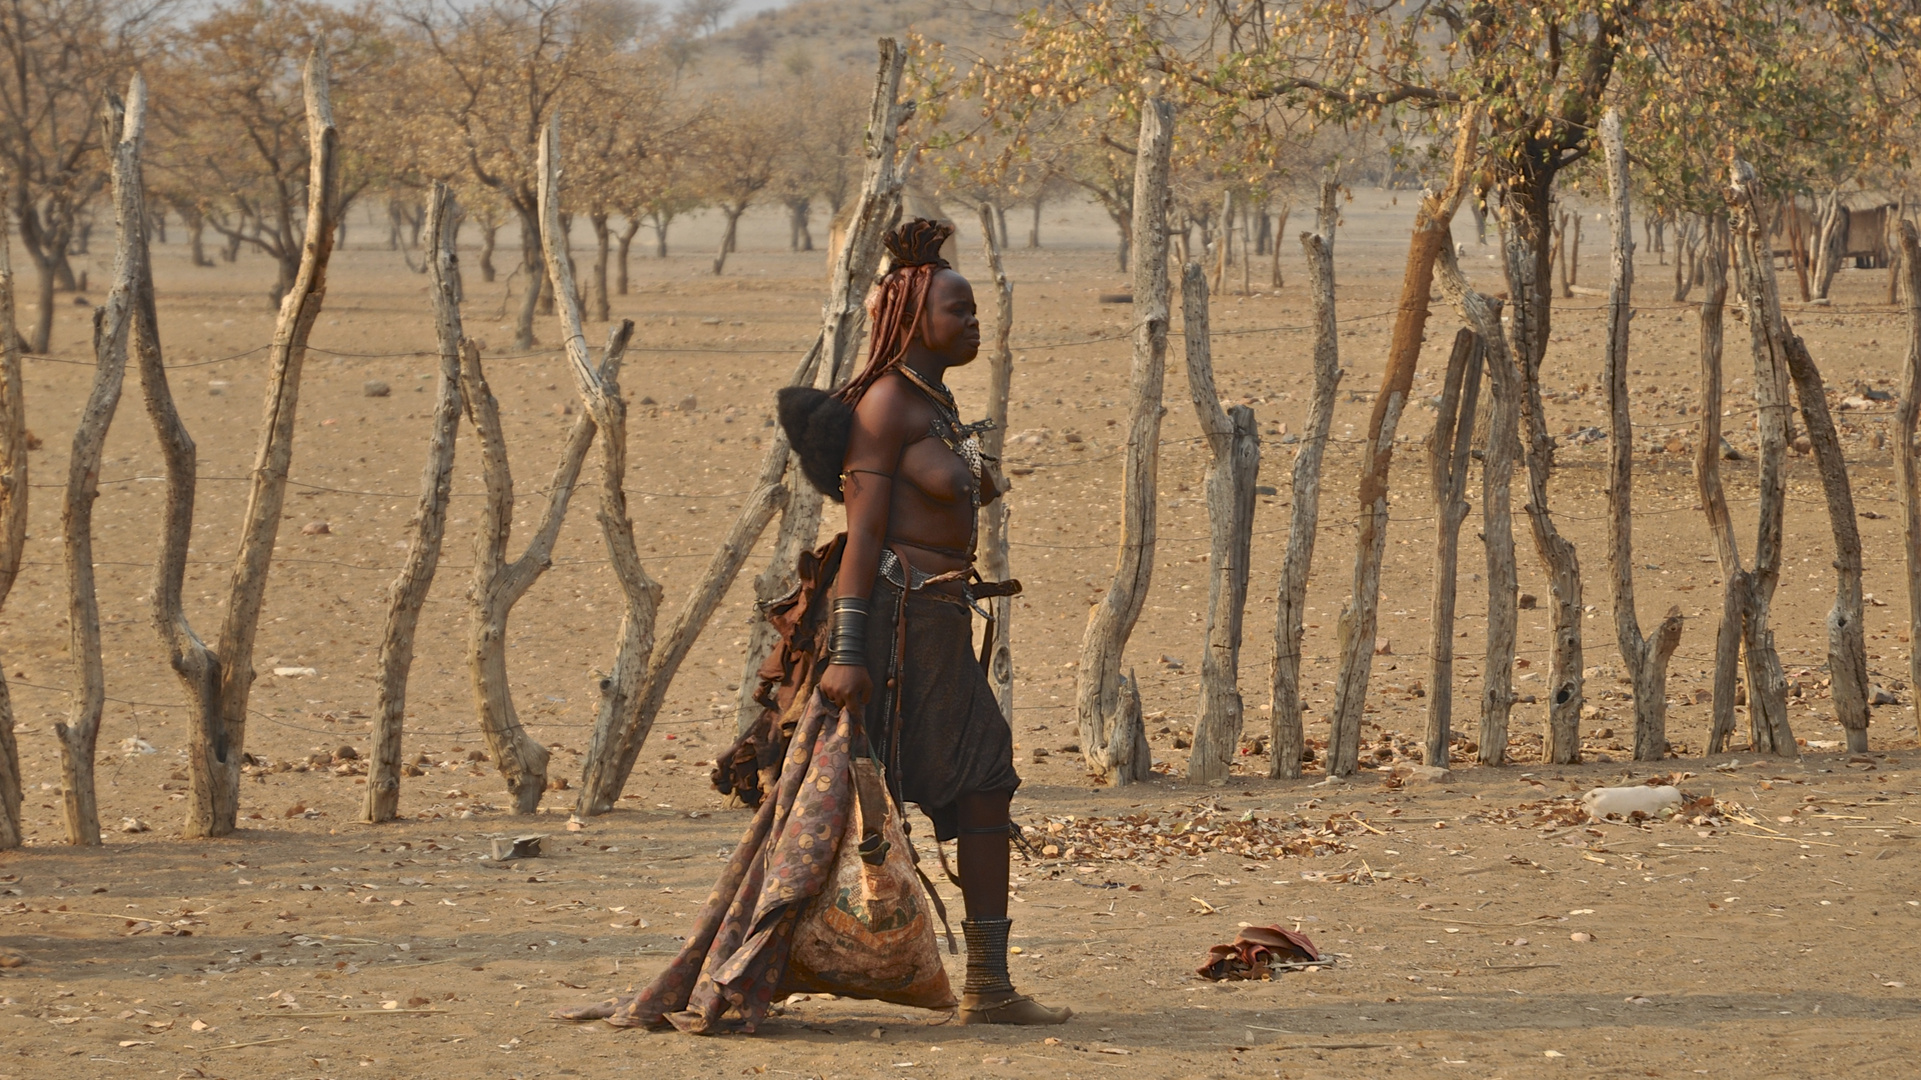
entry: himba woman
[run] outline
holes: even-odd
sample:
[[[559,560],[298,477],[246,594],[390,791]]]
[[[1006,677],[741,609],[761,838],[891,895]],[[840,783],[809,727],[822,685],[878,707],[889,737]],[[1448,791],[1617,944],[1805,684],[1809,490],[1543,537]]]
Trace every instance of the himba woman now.
[[[870,303],[871,341],[868,365],[838,396],[855,410],[840,478],[846,507],[847,539],[833,591],[831,655],[817,686],[834,705],[864,711],[865,728],[897,800],[916,803],[933,822],[937,840],[958,839],[959,882],[965,903],[966,975],[959,1008],[962,1023],[1041,1025],[1065,1022],[1072,1010],[1045,1006],[1014,990],[1007,969],[1010,801],[1020,781],[1013,767],[1011,730],[974,655],[968,581],[976,546],[978,509],[1000,494],[973,428],[960,422],[954,397],[942,383],[947,369],[971,363],[979,352],[980,332],[971,285],[939,256],[952,226],[914,219],[884,237],[893,262]]]

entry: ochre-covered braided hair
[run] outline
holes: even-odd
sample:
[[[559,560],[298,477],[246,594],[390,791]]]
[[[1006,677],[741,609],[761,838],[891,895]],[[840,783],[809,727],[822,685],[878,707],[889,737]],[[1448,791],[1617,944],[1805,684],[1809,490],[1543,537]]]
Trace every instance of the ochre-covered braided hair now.
[[[906,221],[883,236],[883,243],[891,256],[891,264],[868,303],[870,331],[870,357],[864,370],[836,395],[850,406],[857,405],[863,395],[879,379],[900,365],[916,335],[934,276],[950,265],[940,256],[941,246],[955,233],[953,225],[924,219]]]

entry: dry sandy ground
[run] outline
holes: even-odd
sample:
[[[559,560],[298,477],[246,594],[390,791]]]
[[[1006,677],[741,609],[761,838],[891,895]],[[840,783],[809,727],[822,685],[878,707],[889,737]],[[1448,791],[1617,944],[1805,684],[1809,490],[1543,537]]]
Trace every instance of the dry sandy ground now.
[[[62,846],[52,721],[64,714],[68,667],[57,503],[69,436],[89,377],[84,310],[62,296],[56,358],[28,362],[35,453],[32,562],[0,619],[29,789],[30,848],[0,856],[0,940],[26,962],[0,972],[0,1076],[949,1076],[1532,1075],[1782,1076],[1900,1074],[1920,1046],[1912,934],[1921,923],[1913,838],[1921,834],[1899,544],[1885,403],[1844,414],[1867,551],[1870,667],[1903,704],[1876,709],[1870,757],[1842,756],[1821,683],[1829,533],[1812,462],[1793,460],[1787,563],[1775,619],[1807,754],[1797,762],[1700,755],[1718,578],[1687,465],[1695,366],[1693,309],[1668,302],[1667,270],[1646,254],[1634,349],[1640,604],[1646,624],[1677,603],[1689,620],[1671,684],[1671,733],[1683,756],[1655,767],[1619,765],[1629,723],[1603,581],[1602,442],[1564,447],[1554,499],[1587,567],[1588,765],[1538,766],[1539,705],[1517,708],[1517,765],[1404,788],[1371,768],[1349,784],[1269,783],[1262,756],[1222,789],[1184,788],[1176,741],[1193,717],[1205,589],[1204,459],[1176,356],[1168,379],[1160,550],[1152,596],[1131,647],[1166,777],[1124,792],[1090,788],[1070,747],[1072,667],[1087,606],[1104,586],[1117,527],[1128,313],[1095,297],[1125,286],[1092,213],[1049,213],[1048,249],[1009,253],[1017,294],[1014,444],[1017,698],[1021,821],[1060,828],[1062,856],[1018,866],[1017,981],[1081,1016],[1059,1031],[962,1031],[896,1007],[846,1001],[797,1003],[756,1038],[700,1039],[551,1025],[547,1010],[643,983],[669,953],[745,819],[707,789],[704,763],[726,741],[750,599],[740,584],[684,667],[622,810],[573,835],[560,830],[572,793],[552,792],[546,817],[513,819],[475,731],[461,652],[478,470],[463,436],[454,522],[414,671],[407,752],[428,765],[404,790],[402,824],[357,826],[362,779],[325,769],[265,773],[245,785],[242,834],[221,842],[178,842],[185,725],[146,613],[160,462],[131,383],[108,447],[97,530],[111,702],[99,753],[104,849]],[[258,653],[261,667],[314,667],[316,675],[260,678],[247,748],[275,763],[366,743],[376,639],[425,451],[431,328],[423,283],[358,225],[314,337],[288,509]],[[679,229],[676,258],[636,260],[637,286],[615,309],[640,323],[625,385],[637,400],[631,477],[648,565],[677,604],[729,520],[766,433],[770,392],[813,332],[823,260],[769,249],[785,232],[769,217],[720,280],[706,274],[707,222]],[[268,314],[263,260],[193,271],[176,236],[160,255],[162,332],[204,475],[188,604],[210,634],[258,423]],[[1222,390],[1257,409],[1273,496],[1260,500],[1245,668],[1251,735],[1262,731],[1291,444],[1307,407],[1306,300],[1290,240],[1287,289],[1216,298]],[[522,717],[556,752],[553,775],[574,778],[618,612],[590,509],[576,506],[549,571],[515,614],[512,668]],[[1421,447],[1433,413],[1414,411],[1402,447],[1368,735],[1374,761],[1406,762],[1422,720],[1431,528]],[[1337,246],[1347,380],[1334,434],[1351,441],[1379,372],[1412,202],[1360,191]],[[556,352],[507,356],[503,288],[472,282],[468,328],[485,340],[530,521],[574,393]],[[1848,271],[1833,310],[1790,312],[1838,394],[1894,385],[1904,328],[1884,304],[1885,274]],[[1319,856],[1278,858],[1217,843],[1210,854],[1146,858],[1068,842],[1093,817],[1192,821],[1339,833]],[[1354,443],[1331,453],[1309,629],[1311,738],[1324,737],[1333,625],[1350,576]],[[1208,985],[1191,971],[1239,922],[1299,924],[1340,963],[1266,984]],[[1556,433],[1602,424],[1599,300],[1561,302],[1546,377]],[[1566,800],[1589,786],[1661,772],[1721,801],[1723,817],[1652,826],[1572,824]],[[1482,557],[1473,518],[1464,533],[1458,724],[1471,733],[1478,704]],[[1730,439],[1749,449],[1746,333],[1729,322]],[[1519,692],[1537,689],[1545,661],[1545,613],[1523,611]],[[547,857],[506,866],[483,858],[492,836],[549,832]],[[1437,311],[1419,386],[1434,394],[1455,320]],[[1752,466],[1730,465],[1730,498],[1752,551]],[[1600,285],[1599,222],[1590,221],[1582,284]],[[1520,534],[1523,590],[1546,595],[1526,532]],[[1493,289],[1493,264],[1464,231],[1470,273]],[[970,413],[980,408],[984,369],[953,380]]]

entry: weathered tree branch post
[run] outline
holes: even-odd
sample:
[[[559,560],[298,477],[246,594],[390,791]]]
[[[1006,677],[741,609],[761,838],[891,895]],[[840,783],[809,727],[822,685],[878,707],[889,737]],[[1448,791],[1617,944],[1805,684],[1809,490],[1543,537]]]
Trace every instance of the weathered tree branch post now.
[[[165,461],[167,508],[152,597],[154,625],[192,703],[188,758],[190,785],[185,836],[227,836],[237,827],[240,772],[253,671],[252,654],[283,506],[308,337],[324,301],[327,268],[337,232],[340,172],[337,131],[333,123],[325,54],[317,51],[308,58],[304,79],[310,162],[307,217],[301,260],[293,286],[282,299],[268,356],[269,375],[264,418],[219,635],[209,650],[184,615],[182,589],[193,522],[197,450],[178,414],[168,385],[158,331],[150,266],[144,257],[134,335],[145,402]]]
[[[914,105],[898,101],[907,53],[892,39],[882,39],[864,146],[866,162],[862,188],[833,265],[820,335],[789,384],[831,389],[850,378],[864,330],[864,301],[879,266],[881,237],[896,217],[905,180],[898,150],[899,129],[912,114]],[[769,562],[753,582],[757,604],[768,604],[794,588],[798,556],[817,542],[822,511],[822,495],[806,482],[787,485],[780,507],[781,521]],[[762,707],[755,699],[761,670],[778,637],[772,625],[758,614],[752,618],[737,691],[736,727],[743,734],[761,713]],[[783,475],[796,475],[784,431],[776,428],[763,462],[755,496],[749,496],[750,507],[763,488],[779,484]]]
[[[1184,337],[1189,393],[1211,455],[1205,483],[1210,529],[1208,612],[1200,684],[1200,701],[1186,778],[1192,783],[1209,783],[1224,779],[1238,750],[1243,726],[1243,702],[1238,687],[1239,662],[1249,571],[1256,484],[1260,453],[1254,410],[1242,404],[1222,409],[1212,366],[1206,277],[1199,262],[1189,262],[1183,271],[1182,298]],[[1243,256],[1251,249],[1243,242]]]
[[[615,660],[601,687],[601,699],[586,759],[583,784],[603,779],[608,764],[618,761],[619,741],[634,716],[638,690],[653,650],[655,624],[664,589],[647,574],[640,559],[624,490],[627,447],[626,404],[618,383],[619,367],[634,326],[628,319],[612,330],[597,371],[588,350],[570,261],[566,258],[564,226],[559,209],[560,118],[557,111],[550,119],[539,143],[537,200],[546,268],[556,297],[564,345],[584,410],[598,429],[602,457],[601,498],[597,517],[625,603]],[[617,786],[606,798],[617,799]]]
[[[0,229],[0,608],[10,594],[21,567],[26,538],[29,485],[24,401],[21,368],[22,341],[17,331],[10,240],[6,229]],[[21,816],[24,786],[13,728],[15,723],[4,667],[0,667],[0,851],[20,846],[25,840]]]
[[[995,208],[983,202],[979,208],[985,261],[994,290],[995,336],[989,359],[989,394],[987,418],[993,425],[982,437],[983,450],[997,463],[1004,453],[1013,363],[1010,341],[1013,312],[1013,289],[1004,268],[996,227]],[[1001,596],[986,601],[994,618],[995,638],[989,658],[988,676],[1003,715],[1012,723],[1014,670],[1012,665],[1010,629],[1013,597]],[[1000,582],[1011,578],[1009,522],[1010,509],[1004,477],[995,476],[1004,493],[985,508],[981,566],[985,579]]]
[[[1617,644],[1632,682],[1635,720],[1634,751],[1635,760],[1658,760],[1666,756],[1666,678],[1668,665],[1683,632],[1680,609],[1672,607],[1651,638],[1642,635],[1635,606],[1632,558],[1632,469],[1633,435],[1627,378],[1633,276],[1628,163],[1619,111],[1610,107],[1601,118],[1598,136],[1605,154],[1610,198],[1610,272],[1607,340],[1604,367],[1610,423],[1607,497],[1610,577]]]
[[[1783,322],[1788,366],[1824,489],[1834,546],[1835,599],[1827,618],[1828,653],[1832,702],[1850,752],[1867,753],[1869,715],[1867,658],[1865,649],[1862,547],[1842,444],[1827,404],[1822,377],[1802,341]]]
[[[791,454],[783,433],[776,435],[762,461],[761,471],[736,520],[668,628],[652,645],[630,702],[618,718],[618,730],[597,735],[583,764],[582,790],[575,809],[579,817],[610,811],[634,766],[679,667],[713,615],[775,513],[785,506],[787,513],[778,535],[774,563],[790,576],[799,552],[814,542],[819,528],[820,498],[794,499],[804,483],[782,485]],[[792,377],[791,384],[832,385],[849,375],[860,341],[865,291],[879,262],[880,238],[896,213],[904,180],[899,171],[897,144],[899,130],[911,115],[914,105],[897,102],[905,54],[893,39],[882,39],[867,141],[868,167],[847,238],[836,258],[831,294],[817,340]],[[749,697],[765,652],[755,659],[751,651],[740,689]],[[756,581],[757,589],[772,578],[765,573]]]
[[[1897,225],[1898,261],[1902,285],[1902,300],[1906,308],[1908,340],[1904,361],[1902,389],[1896,416],[1895,461],[1902,512],[1906,581],[1910,605],[1909,624],[1909,683],[1915,704],[1917,727],[1921,727],[1921,451],[1916,448],[1917,420],[1921,418],[1921,242],[1913,222],[1903,218]]]
[[[414,531],[402,569],[391,586],[379,657],[379,683],[376,694],[374,743],[363,816],[368,823],[390,822],[398,816],[403,728],[408,680],[415,647],[414,634],[439,561],[449,505],[457,434],[462,411],[460,368],[464,335],[460,312],[461,294],[455,238],[458,216],[451,190],[441,182],[434,183],[426,221],[430,247],[426,261],[435,315],[439,365],[427,460],[422,472],[421,491],[412,523]]]
[[[1122,535],[1113,580],[1087,620],[1076,687],[1076,704],[1082,753],[1093,774],[1108,783],[1120,785],[1145,780],[1153,764],[1141,719],[1138,683],[1121,672],[1123,649],[1141,613],[1151,581],[1156,542],[1160,418],[1169,315],[1169,286],[1167,268],[1167,223],[1174,110],[1172,104],[1151,95],[1143,104],[1136,167],[1131,235],[1135,241],[1133,307],[1134,334],[1129,435],[1124,467]]]
[[[111,148],[112,192],[117,234],[113,283],[105,306],[94,311],[95,370],[92,387],[73,436],[62,516],[70,627],[70,653],[76,679],[67,719],[53,724],[61,752],[63,814],[68,842],[87,847],[101,843],[94,769],[95,748],[104,707],[105,683],[99,610],[94,571],[93,518],[103,447],[122,392],[135,297],[144,256],[145,206],[141,163],[147,96],[144,80],[136,73],[124,102],[111,95],[102,111],[103,143]]]
[[[1486,549],[1488,611],[1478,761],[1495,766],[1505,763],[1510,714],[1514,700],[1512,674],[1515,655],[1518,586],[1511,516],[1511,489],[1514,446],[1519,422],[1520,374],[1501,331],[1500,304],[1471,289],[1450,249],[1441,251],[1436,263],[1436,283],[1481,341],[1491,400],[1483,470],[1483,536]],[[1453,450],[1462,452],[1458,437]]]
[[[1750,576],[1744,628],[1751,750],[1794,757],[1799,754],[1786,716],[1786,681],[1769,623],[1770,606],[1780,576],[1786,496],[1786,432],[1790,409],[1785,337],[1779,310],[1779,296],[1773,275],[1771,246],[1758,178],[1749,164],[1737,158],[1730,163],[1730,232],[1751,341],[1759,438],[1759,507],[1755,564]]]
[[[1318,511],[1322,466],[1342,370],[1339,361],[1339,339],[1332,254],[1338,217],[1339,185],[1331,178],[1322,182],[1315,231],[1300,235],[1308,266],[1314,334],[1314,385],[1308,415],[1292,470],[1289,532],[1277,592],[1276,648],[1271,683],[1270,714],[1271,755],[1268,774],[1273,778],[1298,778],[1301,774],[1304,740],[1300,678],[1304,629],[1304,604],[1318,527]]]
[[[1446,768],[1451,744],[1454,665],[1453,649],[1460,527],[1470,508],[1464,497],[1471,452],[1485,347],[1474,329],[1463,327],[1456,335],[1444,381],[1442,398],[1429,446],[1430,484],[1435,513],[1435,551],[1429,651],[1430,680],[1423,760],[1427,765]]]
[[[1677,262],[1681,259],[1682,245],[1700,244],[1700,258],[1705,268],[1704,297],[1699,310],[1699,337],[1701,424],[1695,459],[1697,487],[1723,577],[1722,613],[1717,629],[1713,678],[1710,731],[1706,750],[1709,755],[1722,752],[1733,729],[1740,651],[1752,579],[1743,565],[1720,473],[1722,426],[1721,421],[1725,306],[1728,288],[1729,242],[1726,220],[1718,215],[1705,219],[1698,237],[1688,233],[1677,239]]]
[[[1330,726],[1328,765],[1330,775],[1349,776],[1357,770],[1361,720],[1374,650],[1381,564],[1386,540],[1389,474],[1395,433],[1411,387],[1422,344],[1436,257],[1451,244],[1449,225],[1468,187],[1477,142],[1480,113],[1479,104],[1470,104],[1462,114],[1451,172],[1443,190],[1424,196],[1414,223],[1397,317],[1393,328],[1383,380],[1370,417],[1364,447],[1358,498],[1359,515],[1351,596],[1339,619],[1340,665]]]

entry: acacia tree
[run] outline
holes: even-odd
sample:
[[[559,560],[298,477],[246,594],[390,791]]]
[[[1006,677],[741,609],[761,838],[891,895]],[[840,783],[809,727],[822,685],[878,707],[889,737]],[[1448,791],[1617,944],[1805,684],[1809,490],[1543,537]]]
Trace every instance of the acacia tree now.
[[[352,134],[364,95],[385,86],[392,49],[371,3],[349,10],[307,0],[235,0],[190,23],[170,39],[158,93],[164,105],[156,154],[177,198],[189,192],[195,221],[212,228],[234,246],[250,245],[273,260],[277,272],[266,301],[275,310],[295,280],[302,258],[310,165],[301,82],[301,65],[316,48],[324,48],[335,76],[337,119]],[[367,183],[373,170],[360,168],[361,161],[343,161],[342,186],[332,211],[337,220]],[[368,111],[381,112],[385,103],[369,103]]]
[[[418,136],[436,148],[444,174],[460,173],[498,194],[520,224],[521,299],[516,318],[514,348],[529,349],[534,343],[533,320],[542,303],[546,275],[542,264],[537,199],[537,152],[543,126],[557,107],[579,113],[641,24],[604,18],[604,7],[584,0],[493,0],[473,6],[424,2],[400,16],[409,31],[405,66],[416,75],[409,87],[410,109],[425,128]]]
[[[35,316],[25,344],[30,352],[45,352],[50,346],[56,289],[75,287],[67,255],[83,218],[108,179],[96,108],[129,67],[140,58],[158,6],[145,0],[3,0],[0,4],[0,173],[4,174],[6,200],[22,249],[36,272]]]
[[[723,215],[724,229],[713,264],[713,274],[722,274],[728,257],[736,249],[739,220],[751,206],[762,199],[781,172],[794,147],[795,135],[769,97],[764,94],[746,98],[716,102],[700,162],[701,189]]]

